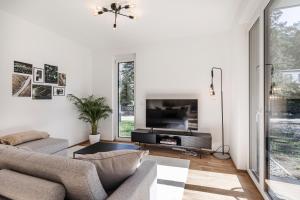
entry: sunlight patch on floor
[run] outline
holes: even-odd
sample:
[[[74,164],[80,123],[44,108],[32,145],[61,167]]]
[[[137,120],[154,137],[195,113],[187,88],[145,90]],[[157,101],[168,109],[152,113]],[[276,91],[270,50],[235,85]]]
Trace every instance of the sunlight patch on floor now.
[[[183,200],[217,200],[248,200],[247,198],[235,196],[225,195],[211,193],[199,191],[192,190],[188,190],[186,189],[185,191]]]
[[[149,155],[144,158],[144,160],[155,160],[157,163],[157,191],[158,197],[157,195],[157,200],[182,200],[184,189],[188,174],[189,165],[190,161],[188,160],[173,158],[158,156],[153,156]]]
[[[157,166],[158,187],[157,191],[159,195],[159,200],[181,200],[183,196],[184,191],[185,183],[187,179],[188,172],[188,168],[177,167],[171,166],[159,165]]]
[[[157,190],[158,196],[157,200],[181,200],[183,196],[183,194],[184,188],[180,188],[173,186],[163,184],[159,184],[158,182],[158,186],[159,185]]]
[[[158,165],[158,175],[159,179],[172,181],[181,182],[185,183],[187,178],[188,170],[188,168],[175,167],[171,166]]]
[[[270,180],[266,180],[267,185],[275,192],[277,196],[283,199],[289,199],[294,200],[299,199],[300,189],[300,185],[293,184],[289,183],[286,183],[278,181]]]
[[[207,171],[193,170],[189,170],[190,175],[188,176],[190,177],[187,182],[187,184],[202,186],[207,187],[220,189],[233,191],[238,192],[244,192],[244,191],[237,175],[224,173],[211,172]]]

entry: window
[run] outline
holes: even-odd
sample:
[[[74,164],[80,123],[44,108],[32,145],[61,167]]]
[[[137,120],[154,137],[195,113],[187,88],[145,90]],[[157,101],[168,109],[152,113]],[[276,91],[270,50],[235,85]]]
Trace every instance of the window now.
[[[293,75],[291,74],[285,74],[284,77],[285,79],[291,82],[293,79]]]
[[[135,127],[135,72],[134,61],[128,61],[124,62],[118,62],[118,118],[118,137],[121,138],[130,138],[131,136],[131,131],[133,131]]]
[[[265,126],[266,148],[266,166],[265,189],[272,199],[285,199],[294,200],[299,199],[300,181],[300,82],[289,80],[293,78],[290,74],[284,76],[283,72],[292,71],[298,71],[300,67],[300,0],[291,1],[281,0],[272,0],[269,4],[265,11]]]

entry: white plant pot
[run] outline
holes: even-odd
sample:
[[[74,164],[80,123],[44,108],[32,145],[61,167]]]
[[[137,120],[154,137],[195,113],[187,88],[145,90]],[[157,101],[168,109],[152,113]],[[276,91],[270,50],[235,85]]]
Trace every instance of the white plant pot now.
[[[94,144],[98,142],[100,142],[100,136],[101,134],[100,133],[96,135],[89,135],[89,140],[90,144]]]

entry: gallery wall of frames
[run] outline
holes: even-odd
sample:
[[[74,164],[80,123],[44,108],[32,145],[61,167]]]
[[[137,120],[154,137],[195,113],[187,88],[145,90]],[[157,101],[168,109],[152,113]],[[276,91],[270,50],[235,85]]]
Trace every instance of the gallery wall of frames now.
[[[15,61],[13,63],[12,86],[12,95],[15,97],[27,97],[31,98],[35,100],[51,100],[55,96],[65,96],[66,80],[66,74],[59,72],[58,67],[50,64],[46,64],[42,67],[35,67],[31,64],[23,62]]]

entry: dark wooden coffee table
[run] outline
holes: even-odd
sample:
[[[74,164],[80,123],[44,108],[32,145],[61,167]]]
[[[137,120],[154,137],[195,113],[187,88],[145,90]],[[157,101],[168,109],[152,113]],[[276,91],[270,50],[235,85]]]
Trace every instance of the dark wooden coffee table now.
[[[92,145],[88,146],[73,153],[73,158],[75,158],[75,155],[78,154],[93,154],[99,152],[105,152],[119,150],[139,150],[140,148],[141,147],[133,144],[109,143],[99,142]]]

